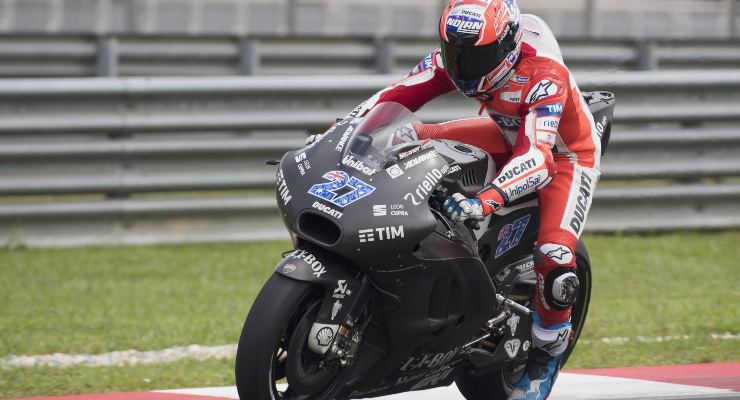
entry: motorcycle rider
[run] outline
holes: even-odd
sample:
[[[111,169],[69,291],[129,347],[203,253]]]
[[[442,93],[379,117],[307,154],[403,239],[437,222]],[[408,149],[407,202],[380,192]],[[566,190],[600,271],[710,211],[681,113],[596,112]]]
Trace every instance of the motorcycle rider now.
[[[570,312],[580,286],[576,274],[576,247],[584,226],[599,176],[601,144],[592,116],[573,77],[564,65],[558,44],[545,22],[536,16],[521,14],[515,0],[452,0],[443,12],[439,25],[440,47],[425,58],[403,79],[382,90],[355,109],[350,115],[361,116],[378,104],[385,102],[398,102],[414,112],[433,99],[456,89],[481,103],[480,114],[485,110],[491,118],[476,118],[440,124],[425,124],[416,127],[420,138],[451,139],[475,145],[492,154],[498,165],[503,165],[493,180],[472,199],[456,192],[444,203],[444,210],[450,220],[483,219],[528,194],[537,193],[540,207],[540,227],[535,252],[535,271],[537,278],[532,346],[526,369],[509,399],[544,399],[548,397],[559,371],[562,356],[568,345],[571,331]]]

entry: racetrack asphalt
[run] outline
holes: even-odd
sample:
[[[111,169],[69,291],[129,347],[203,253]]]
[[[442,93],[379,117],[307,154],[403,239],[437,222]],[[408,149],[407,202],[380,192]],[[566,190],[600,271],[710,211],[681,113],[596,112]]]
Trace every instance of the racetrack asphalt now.
[[[691,399],[714,400],[740,399],[740,362],[669,366],[619,368],[609,369],[577,370],[566,370],[561,375],[549,400],[687,400]],[[209,400],[238,399],[235,387],[219,387],[169,390],[146,392],[92,394],[38,398],[33,400]],[[384,400],[465,400],[454,385],[448,387],[412,392],[378,398]]]

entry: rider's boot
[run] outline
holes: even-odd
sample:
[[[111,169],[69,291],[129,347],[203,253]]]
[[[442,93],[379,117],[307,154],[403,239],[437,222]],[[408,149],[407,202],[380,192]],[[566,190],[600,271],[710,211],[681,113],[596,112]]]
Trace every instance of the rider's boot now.
[[[539,316],[535,311],[532,332],[532,349],[529,354],[528,362],[523,375],[509,397],[510,400],[544,400],[549,396],[559,372],[563,355],[568,345],[571,328],[571,322],[565,322],[546,328],[542,326]]]

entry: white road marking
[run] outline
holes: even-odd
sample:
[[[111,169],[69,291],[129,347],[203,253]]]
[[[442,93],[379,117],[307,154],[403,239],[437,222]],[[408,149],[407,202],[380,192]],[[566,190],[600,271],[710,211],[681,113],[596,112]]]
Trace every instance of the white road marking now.
[[[11,356],[0,360],[0,366],[5,369],[41,366],[62,368],[75,366],[92,367],[120,366],[168,363],[188,359],[202,360],[217,359],[227,359],[235,357],[237,345],[212,346],[192,345],[167,348],[162,350],[144,351],[130,350],[109,352],[95,355],[89,354],[66,354],[58,353],[46,355],[24,356]]]
[[[63,368],[80,366],[85,367],[99,367],[137,365],[169,363],[187,359],[199,360],[220,359],[230,359],[235,357],[237,345],[206,346],[196,345],[173,347],[160,350],[145,351],[129,350],[109,352],[95,355],[91,354],[71,354],[57,353],[44,355],[10,356],[6,358],[0,358],[0,368],[5,369],[42,366]],[[631,337],[610,337],[598,339],[580,339],[579,344],[589,345],[594,344],[621,345],[632,342],[649,343],[659,343],[682,340],[689,340],[695,337],[687,335],[648,337],[643,336]],[[740,340],[740,333],[711,333],[706,337],[710,340]]]
[[[644,336],[630,337],[609,337],[597,339],[579,339],[578,343],[587,345],[592,344],[601,344],[620,345],[632,342],[649,343],[660,343],[674,341],[689,340],[693,338],[693,336],[687,335],[674,335],[672,336],[662,336],[648,337]],[[735,334],[727,332],[722,334],[714,333],[709,333],[709,340],[740,340],[740,334]]]
[[[719,389],[704,387],[657,382],[643,380],[564,373],[560,374],[549,400],[586,400],[607,399],[611,400],[680,399],[686,400],[690,399],[723,398],[736,398],[737,393],[727,389]],[[448,387],[405,393],[377,398],[379,400],[465,400],[454,384]],[[238,399],[238,395],[235,387],[181,389],[158,391],[164,393],[203,396],[210,396],[227,399]]]

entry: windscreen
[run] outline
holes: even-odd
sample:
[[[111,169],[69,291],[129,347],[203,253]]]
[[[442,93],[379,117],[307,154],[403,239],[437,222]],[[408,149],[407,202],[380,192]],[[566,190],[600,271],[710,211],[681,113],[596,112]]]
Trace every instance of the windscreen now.
[[[398,150],[404,148],[417,141],[418,137],[414,125],[420,123],[419,119],[409,110],[399,103],[389,102],[380,104],[372,109],[358,126],[349,140],[350,144],[345,151],[345,160],[347,154],[361,161],[367,167],[379,170],[396,161],[395,154]]]

